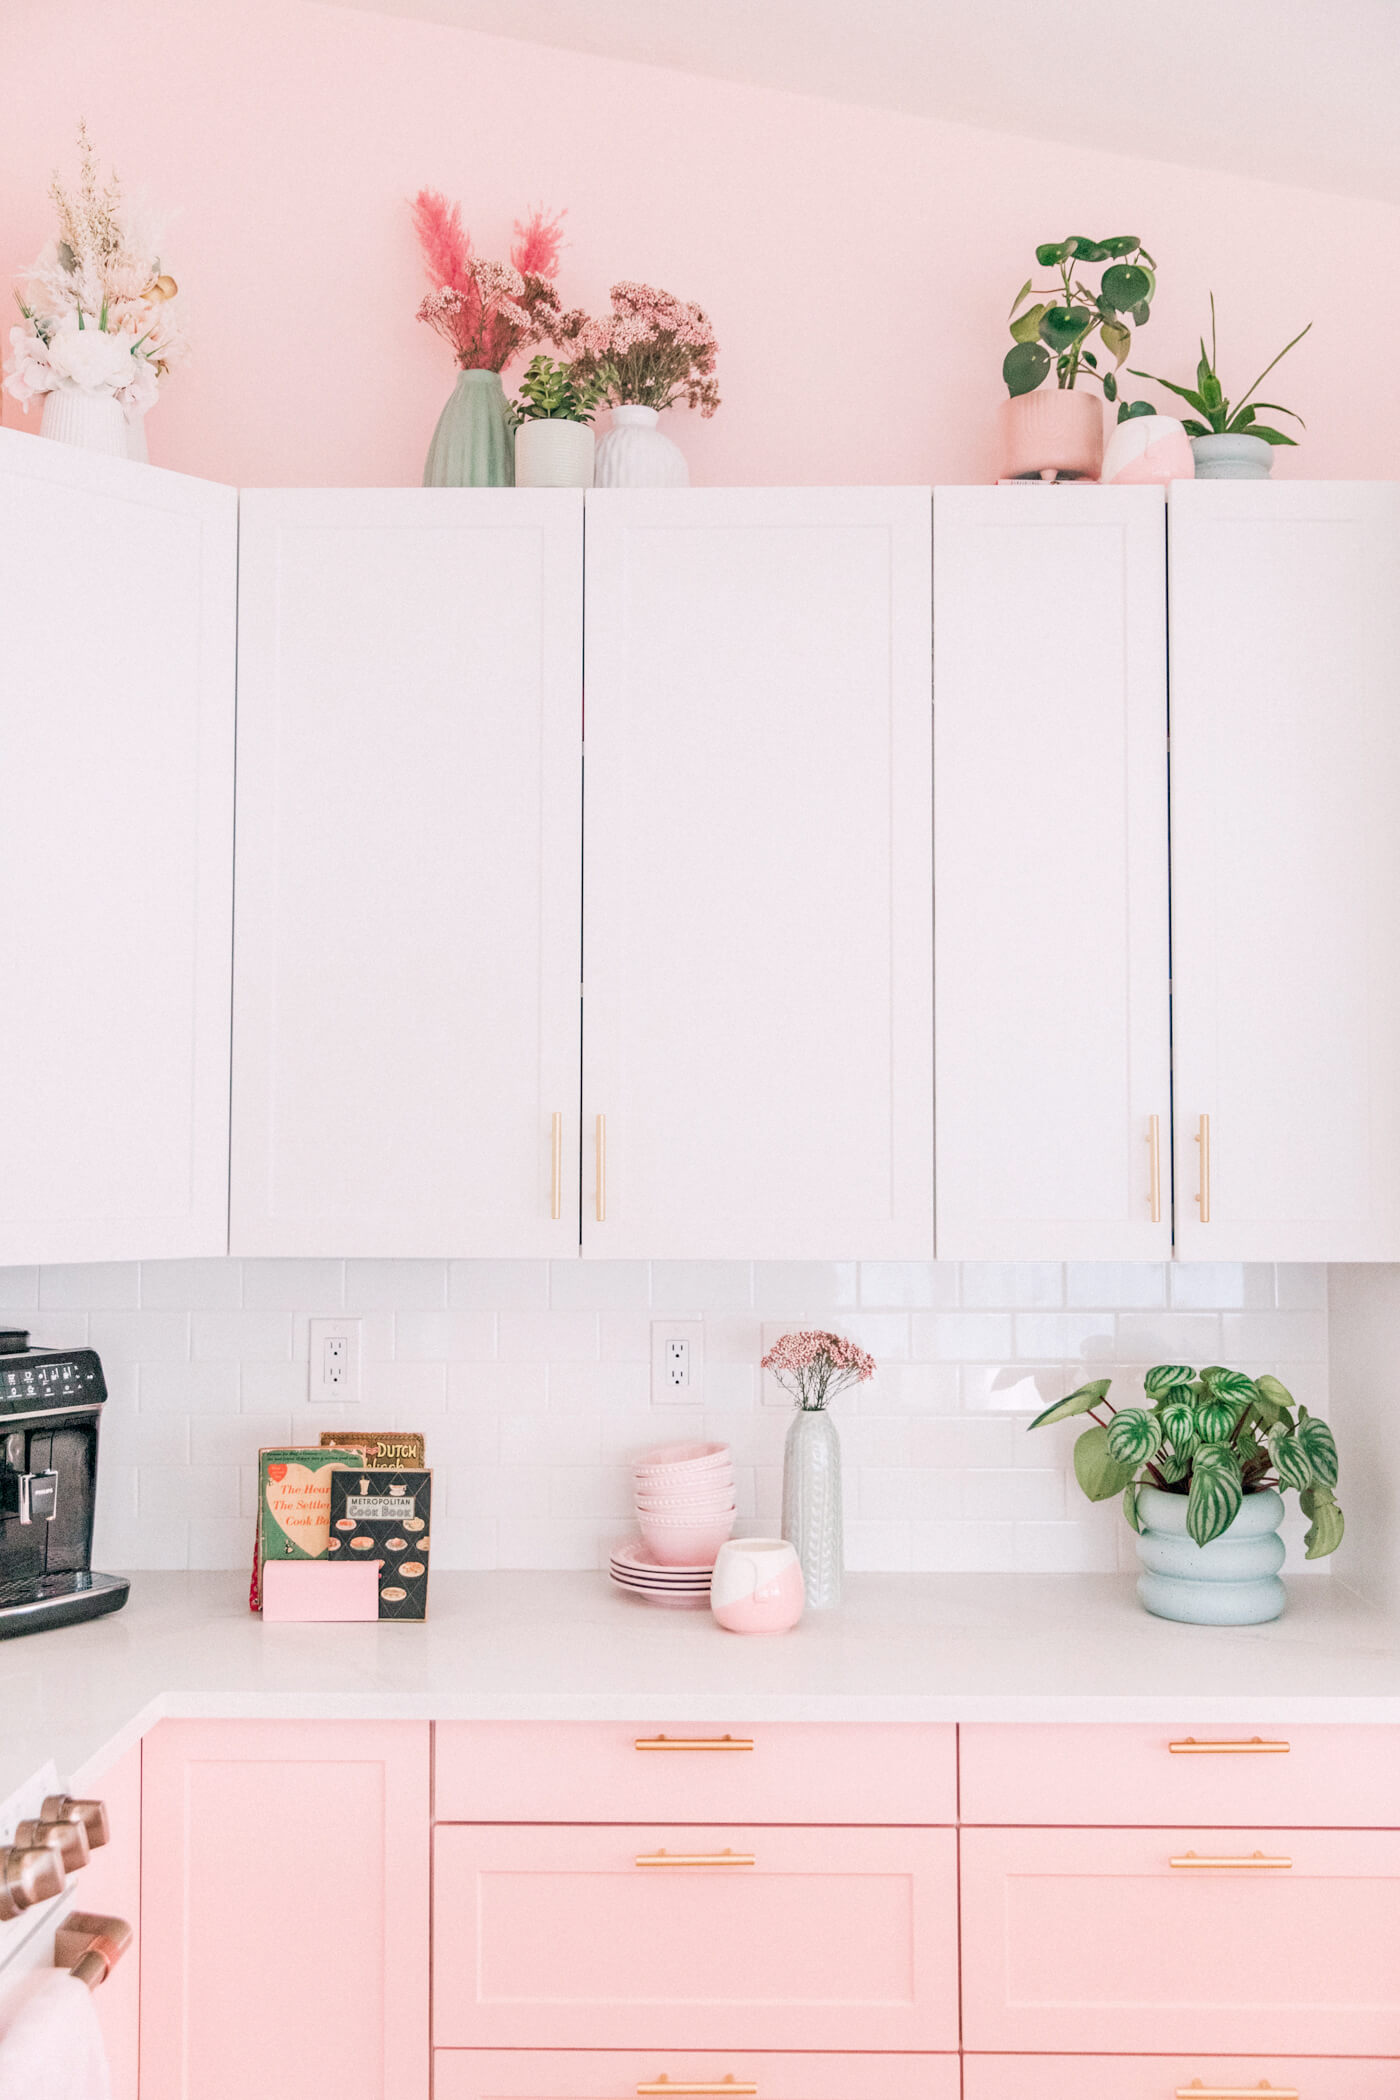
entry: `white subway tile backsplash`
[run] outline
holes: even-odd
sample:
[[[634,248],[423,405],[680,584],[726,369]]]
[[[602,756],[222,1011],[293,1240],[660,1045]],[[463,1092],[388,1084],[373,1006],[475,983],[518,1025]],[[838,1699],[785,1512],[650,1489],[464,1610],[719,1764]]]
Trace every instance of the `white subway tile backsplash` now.
[[[90,1311],[98,1309],[133,1308],[140,1304],[140,1265],[135,1263],[97,1263],[44,1268],[40,1271],[38,1304],[43,1310],[73,1308]]]
[[[140,1269],[140,1304],[145,1307],[189,1310],[237,1307],[243,1303],[243,1265],[237,1260],[205,1259],[201,1260],[176,1260],[144,1263]]]
[[[259,1443],[317,1439],[323,1427],[422,1428],[435,1474],[434,1554],[440,1566],[597,1567],[631,1526],[629,1459],[656,1443],[703,1437],[732,1445],[742,1533],[776,1530],[790,1401],[758,1372],[762,1351],[791,1326],[834,1327],[877,1357],[877,1375],[837,1400],[845,1470],[848,1563],[854,1569],[1090,1571],[1133,1564],[1117,1507],[1084,1504],[1070,1471],[1077,1421],[1026,1436],[1030,1417],[1090,1376],[1114,1376],[1120,1402],[1152,1361],[1225,1362],[1273,1370],[1309,1408],[1327,1408],[1327,1272],[1308,1265],[798,1263],[245,1260],[0,1270],[0,1302],[43,1341],[99,1347],[108,1379],[96,1552],[103,1566],[245,1566],[250,1555]],[[313,1408],[308,1401],[308,1318],[345,1310],[361,1322],[364,1390],[355,1410]],[[695,1406],[651,1405],[651,1322],[673,1315],[703,1319],[704,1385]]]

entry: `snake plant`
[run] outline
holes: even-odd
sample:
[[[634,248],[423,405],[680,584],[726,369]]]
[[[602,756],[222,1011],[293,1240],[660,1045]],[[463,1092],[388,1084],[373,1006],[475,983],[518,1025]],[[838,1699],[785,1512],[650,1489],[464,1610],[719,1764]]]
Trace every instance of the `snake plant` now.
[[[1307,1520],[1306,1557],[1313,1560],[1334,1552],[1343,1538],[1344,1520],[1334,1494],[1339,1472],[1336,1442],[1327,1423],[1298,1403],[1277,1378],[1210,1366],[1198,1372],[1187,1366],[1163,1364],[1146,1371],[1143,1404],[1117,1408],[1108,1399],[1111,1379],[1089,1381],[1036,1417],[1030,1428],[1085,1415],[1092,1419],[1074,1447],[1074,1469],[1081,1489],[1092,1502],[1122,1494],[1125,1516],[1140,1531],[1138,1493],[1145,1485],[1187,1497],[1187,1532],[1201,1546],[1222,1535],[1238,1513],[1244,1496],[1268,1488],[1296,1491]]]

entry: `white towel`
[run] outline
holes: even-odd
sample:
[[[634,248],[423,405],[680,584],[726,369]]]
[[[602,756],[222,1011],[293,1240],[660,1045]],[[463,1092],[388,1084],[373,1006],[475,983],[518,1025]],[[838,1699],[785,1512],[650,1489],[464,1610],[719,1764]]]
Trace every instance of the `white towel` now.
[[[0,2009],[0,2100],[111,2100],[107,2063],[91,1991],[64,1970],[42,1969],[23,1981]]]

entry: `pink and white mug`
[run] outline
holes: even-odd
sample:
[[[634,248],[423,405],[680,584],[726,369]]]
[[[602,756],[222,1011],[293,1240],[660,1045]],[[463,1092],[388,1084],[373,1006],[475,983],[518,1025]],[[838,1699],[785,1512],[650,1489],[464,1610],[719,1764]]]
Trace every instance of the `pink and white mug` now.
[[[789,1542],[779,1539],[742,1538],[728,1541],[720,1548],[714,1566],[710,1590],[711,1611],[719,1625],[730,1632],[749,1634],[786,1632],[797,1625],[803,1613],[805,1594],[802,1573],[796,1550]]]

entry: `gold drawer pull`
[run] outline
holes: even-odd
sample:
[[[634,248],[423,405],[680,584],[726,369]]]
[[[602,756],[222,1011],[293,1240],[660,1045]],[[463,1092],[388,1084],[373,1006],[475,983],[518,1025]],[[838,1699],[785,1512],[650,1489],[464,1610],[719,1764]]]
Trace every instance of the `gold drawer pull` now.
[[[1289,1856],[1267,1856],[1257,1850],[1249,1856],[1199,1856],[1193,1851],[1170,1858],[1169,1864],[1174,1869],[1196,1869],[1219,1870],[1248,1869],[1283,1870],[1292,1869],[1293,1861]]]
[[[1190,2085],[1176,2088],[1175,2100],[1258,2100],[1262,2094],[1266,2100],[1301,2100],[1298,2088],[1277,2088],[1265,2080],[1252,2087],[1205,2086],[1198,2080],[1194,2080]]]
[[[1168,1742],[1169,1752],[1174,1755],[1288,1754],[1291,1746],[1287,1741],[1262,1739],[1257,1736],[1248,1740],[1199,1741],[1193,1738]]]
[[[718,2096],[743,2096],[743,2100],[753,2100],[759,2090],[755,2083],[737,2081],[729,2074],[723,2081],[703,2082],[671,2081],[664,2072],[655,2082],[638,2084],[635,2091],[640,2100],[665,2100],[665,2096]]]
[[[752,1751],[755,1747],[752,1739],[733,1738],[729,1734],[719,1738],[669,1738],[663,1734],[656,1737],[635,1739],[634,1747],[637,1751],[732,1752]]]
[[[732,1867],[748,1867],[756,1864],[755,1855],[737,1853],[727,1848],[724,1852],[709,1854],[672,1854],[663,1849],[653,1854],[635,1856],[635,1864],[639,1867],[707,1866]]]

